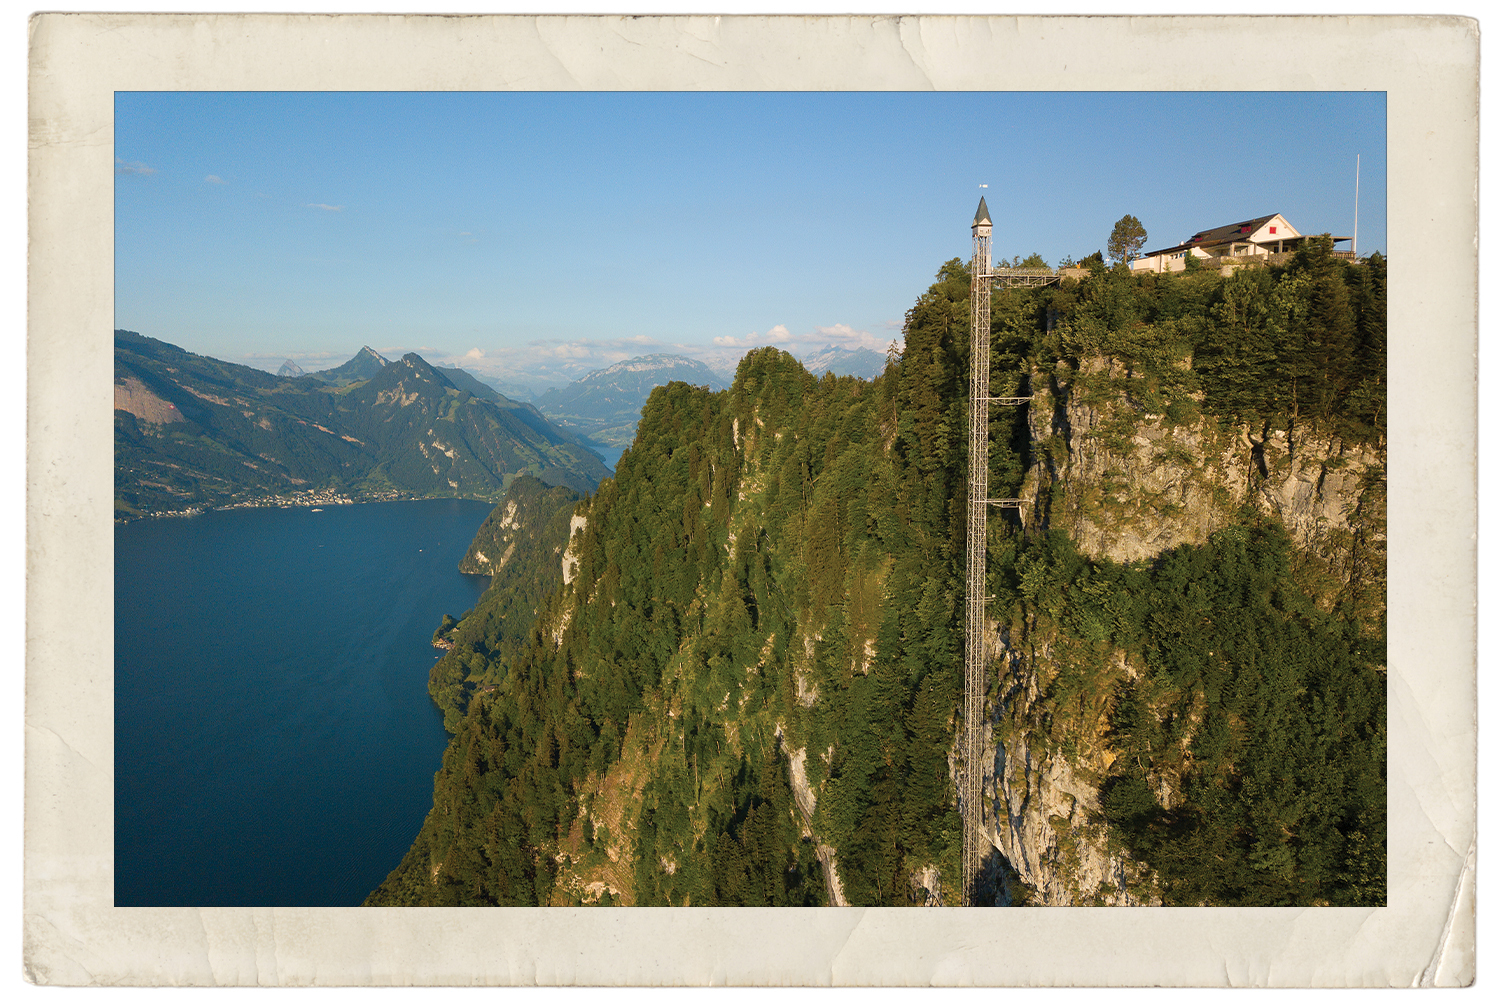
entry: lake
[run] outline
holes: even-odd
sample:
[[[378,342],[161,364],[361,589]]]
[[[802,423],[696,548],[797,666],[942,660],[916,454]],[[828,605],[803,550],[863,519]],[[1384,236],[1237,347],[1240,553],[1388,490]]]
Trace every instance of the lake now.
[[[592,449],[600,457],[602,461],[612,474],[619,459],[625,450],[624,446],[606,447],[600,446]]]
[[[492,505],[459,499],[213,512],[194,517],[151,519],[115,527],[115,904],[121,906],[357,906],[399,862],[431,807],[433,778],[448,738],[427,692],[428,672],[440,653],[429,643],[445,612],[457,616],[473,606],[490,580],[458,573],[457,565]]]

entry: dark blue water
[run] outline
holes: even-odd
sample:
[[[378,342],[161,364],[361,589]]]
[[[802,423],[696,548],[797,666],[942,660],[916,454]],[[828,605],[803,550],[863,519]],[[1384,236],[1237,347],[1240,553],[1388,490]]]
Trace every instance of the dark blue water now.
[[[474,605],[489,579],[460,575],[456,567],[491,505],[471,501],[432,500],[394,503],[209,512],[197,517],[140,521],[116,527],[115,796],[115,903],[122,906],[346,906],[359,904],[400,861],[432,803],[432,783],[446,743],[440,714],[427,696],[427,675],[438,653],[429,642],[444,613],[459,615]]]
[[[613,473],[616,465],[623,452],[624,447],[598,447],[593,449],[601,458],[604,465]]]

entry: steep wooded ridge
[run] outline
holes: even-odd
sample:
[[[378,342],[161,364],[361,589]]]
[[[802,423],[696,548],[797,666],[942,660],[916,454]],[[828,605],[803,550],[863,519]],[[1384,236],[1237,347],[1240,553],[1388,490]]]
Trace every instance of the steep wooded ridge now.
[[[202,356],[129,331],[115,331],[115,455],[117,515],[127,517],[327,489],[349,496],[376,495],[437,496],[499,499],[511,480],[522,473],[579,490],[590,490],[608,473],[597,456],[574,434],[550,424],[535,408],[509,401],[488,388],[459,385],[413,353],[388,364],[366,351],[338,370],[343,384],[333,385],[318,376],[284,377]]]
[[[1317,245],[1284,268],[1144,277],[1098,268],[1082,282],[995,294],[991,360],[995,395],[1032,396],[1028,406],[993,408],[991,494],[1027,501],[990,519],[990,746],[984,786],[986,829],[995,849],[982,896],[1012,903],[1380,905],[1385,900],[1384,261],[1348,266]],[[434,807],[404,861],[370,897],[369,904],[954,904],[960,835],[953,785],[961,667],[969,300],[968,270],[953,260],[907,315],[904,351],[875,382],[809,375],[791,356],[768,348],[746,355],[731,389],[719,393],[675,383],[652,393],[633,444],[595,495],[544,516],[568,535],[537,543],[560,575],[513,654],[493,656],[516,617],[464,620],[448,655],[491,690],[471,689],[435,782]]]
[[[460,572],[491,576],[492,583],[474,609],[457,621],[447,617],[434,641],[445,635],[451,646],[430,672],[429,689],[450,733],[457,731],[470,698],[491,692],[528,638],[541,603],[565,580],[562,559],[572,528],[572,509],[582,496],[567,487],[549,487],[533,476],[516,477],[502,502],[488,515],[459,565]]]

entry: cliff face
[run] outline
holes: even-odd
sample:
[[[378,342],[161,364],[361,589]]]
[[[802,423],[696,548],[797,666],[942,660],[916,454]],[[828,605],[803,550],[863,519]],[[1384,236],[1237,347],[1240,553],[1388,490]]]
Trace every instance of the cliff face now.
[[[1013,648],[998,630],[990,637],[989,650],[992,665],[999,664],[999,682],[985,734],[995,753],[983,778],[985,830],[1009,871],[997,881],[997,905],[1147,905],[1154,902],[1143,868],[1110,845],[1108,824],[1102,816],[1100,785],[1112,759],[1100,728],[1086,733],[1076,753],[1071,756],[1036,735],[1044,713],[1039,695],[1039,679],[1057,671],[1050,646],[1033,647],[1029,653]],[[1131,669],[1121,661],[1121,673]]]
[[[1384,453],[1371,445],[1345,445],[1339,438],[1294,424],[1289,428],[1226,428],[1195,412],[1175,420],[1170,412],[1151,413],[1132,397],[1130,376],[1121,362],[1094,358],[1082,371],[1106,377],[1083,387],[1065,371],[1037,375],[1027,421],[1037,462],[1027,474],[1024,497],[1032,502],[1030,523],[1066,529],[1086,556],[1124,562],[1148,559],[1181,544],[1203,544],[1212,532],[1232,522],[1246,503],[1283,523],[1298,548],[1319,556],[1336,575],[1351,578],[1364,546],[1383,545],[1383,531],[1354,539],[1376,495],[1365,496],[1375,477],[1383,481]]]
[[[1179,546],[1202,546],[1216,533],[1253,512],[1282,524],[1295,548],[1293,564],[1299,582],[1325,611],[1345,601],[1363,608],[1372,634],[1383,631],[1385,572],[1384,450],[1373,444],[1352,445],[1305,427],[1227,427],[1193,409],[1150,414],[1133,396],[1140,389],[1121,362],[1095,359],[1079,369],[1093,380],[1073,378],[1068,370],[1035,374],[1027,422],[1034,462],[1025,476],[1023,521],[1030,530],[1062,529],[1088,558],[1129,564],[1150,561]],[[1060,628],[1032,617],[992,621],[988,656],[997,678],[988,730],[996,753],[984,778],[986,829],[1015,877],[1001,883],[1001,901],[1049,905],[1141,905],[1161,902],[1148,872],[1111,843],[1100,792],[1117,754],[1110,747],[1109,692],[1140,680],[1145,665],[1122,649],[1111,649],[1094,675],[1094,692],[1074,713],[1062,713],[1040,693],[1086,652]],[[1167,770],[1149,777],[1157,803],[1167,810],[1177,804],[1181,775]]]
[[[934,363],[910,366],[884,385],[826,376],[815,380],[792,357],[769,349],[746,356],[732,390],[716,393],[675,382],[652,393],[632,447],[594,495],[553,515],[547,534],[505,556],[523,504],[501,503],[479,554],[508,571],[522,559],[546,559],[554,579],[521,646],[503,650],[511,621],[498,615],[502,576],[458,630],[441,667],[477,693],[447,713],[454,736],[435,782],[434,808],[407,857],[369,901],[408,904],[875,905],[938,899],[958,860],[947,753],[953,739],[958,658],[953,513],[963,428],[947,418],[958,377],[950,342]]]

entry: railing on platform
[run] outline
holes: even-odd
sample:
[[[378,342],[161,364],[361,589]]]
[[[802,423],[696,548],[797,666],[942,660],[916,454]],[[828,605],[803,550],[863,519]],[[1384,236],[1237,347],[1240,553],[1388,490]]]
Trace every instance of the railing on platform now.
[[[997,268],[989,271],[986,277],[1006,287],[1039,287],[1061,281],[1061,275],[1048,268]]]

